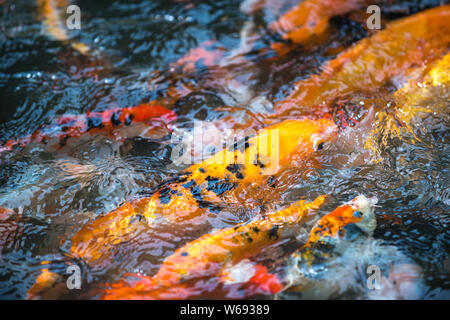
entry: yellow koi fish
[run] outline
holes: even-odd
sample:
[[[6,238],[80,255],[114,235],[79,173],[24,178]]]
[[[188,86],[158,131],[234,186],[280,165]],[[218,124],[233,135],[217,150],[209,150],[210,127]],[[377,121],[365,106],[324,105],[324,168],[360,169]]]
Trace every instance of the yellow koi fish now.
[[[216,215],[222,203],[250,205],[249,200],[262,195],[269,197],[274,196],[273,190],[277,190],[277,194],[289,186],[276,180],[275,175],[282,170],[300,159],[306,167],[319,167],[313,155],[328,141],[336,135],[336,128],[332,120],[326,119],[312,120],[306,119],[285,121],[259,131],[256,136],[241,141],[198,164],[194,164],[173,180],[165,183],[151,196],[126,203],[113,211],[85,226],[72,238],[71,253],[82,258],[89,263],[106,256],[110,246],[126,241],[128,236],[135,230],[137,221],[145,221],[151,225],[154,218],[161,217],[171,222],[201,225],[209,215]]]
[[[339,207],[330,213],[324,216],[315,224],[310,233],[306,244],[300,248],[290,256],[287,263],[290,267],[286,286],[283,290],[296,291],[300,291],[304,290],[306,286],[310,285],[305,276],[304,271],[298,269],[297,265],[301,263],[305,266],[312,266],[314,263],[323,261],[331,258],[334,251],[343,252],[350,245],[350,241],[361,235],[371,236],[376,227],[376,220],[374,212],[374,207],[377,202],[376,197],[371,198],[367,198],[363,195],[359,195],[351,201]]]
[[[139,298],[143,299],[160,298],[162,293],[172,289],[172,298],[186,298],[187,287],[182,284],[190,280],[222,275],[229,281],[229,276],[223,269],[228,264],[236,264],[244,259],[254,256],[264,248],[281,240],[290,237],[309,213],[318,209],[324,202],[326,196],[320,196],[312,202],[306,203],[302,200],[285,209],[278,212],[266,215],[264,218],[217,231],[211,234],[207,234],[193,241],[178,249],[164,261],[156,275],[152,277],[140,277],[139,281],[130,286],[125,282],[113,285],[113,288],[104,292],[103,299],[132,299]],[[274,284],[270,287],[270,293],[276,292],[281,289],[280,284]],[[183,297],[176,296],[173,289],[182,286]]]

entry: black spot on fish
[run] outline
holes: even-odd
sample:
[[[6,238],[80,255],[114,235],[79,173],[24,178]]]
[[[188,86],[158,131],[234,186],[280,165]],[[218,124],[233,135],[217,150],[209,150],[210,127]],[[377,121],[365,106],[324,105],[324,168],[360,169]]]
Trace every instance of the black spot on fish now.
[[[260,230],[259,230],[257,226],[254,226],[252,229],[256,234],[259,233]]]
[[[277,240],[279,238],[278,233],[279,226],[277,225],[273,225],[275,226],[272,226],[268,233],[269,239],[273,240]]]
[[[182,251],[181,256],[188,256],[188,253],[187,252],[183,252]]]
[[[171,199],[173,194],[176,193],[176,190],[172,190],[169,186],[158,191],[160,196],[159,199],[162,204],[167,204],[169,203]]]
[[[253,242],[253,238],[251,238],[249,234],[247,233],[249,232],[246,232],[243,234],[247,242],[249,243]]]
[[[276,184],[276,179],[272,176],[271,175],[268,179],[267,183],[270,187],[275,188]]]
[[[254,163],[254,165],[258,166],[262,169],[266,168],[265,167],[265,163],[264,165],[258,158]]]
[[[194,199],[196,199],[199,203],[203,202],[203,198],[201,193],[202,189],[198,186],[195,185],[190,188],[190,190],[192,195]]]
[[[194,184],[195,186],[195,181],[193,180],[191,180],[187,182],[183,184],[182,183],[182,187],[187,188],[185,189],[190,189]]]
[[[241,171],[242,165],[238,164],[231,164],[227,166],[226,169],[232,173],[235,174],[236,178],[241,179],[245,178],[244,177]]]
[[[60,140],[59,142],[60,146],[65,146],[67,143],[68,138],[69,140],[69,136],[67,135],[65,136],[63,136]]]
[[[132,217],[130,220],[129,225],[131,225],[135,223],[136,221],[140,221],[139,222],[145,219],[143,215],[139,214],[137,214],[133,216]]]
[[[208,210],[212,213],[219,213],[221,211],[221,207],[219,206],[217,206],[209,204],[208,206]]]
[[[126,118],[125,121],[125,125],[127,126],[131,125],[132,122],[134,118],[134,115],[133,114],[129,114]]]
[[[103,123],[101,118],[87,118],[87,131],[88,131],[92,129],[98,128],[100,129],[104,127]]]
[[[188,177],[187,175],[182,175],[178,174],[174,176],[173,176],[169,179],[161,183],[149,192],[146,192],[146,194],[150,194],[160,190],[163,189],[170,188],[170,185],[174,183],[182,183],[186,181]]]
[[[204,173],[205,173],[205,169],[203,168],[199,168],[199,172]]]
[[[246,149],[250,147],[249,140],[249,136],[245,136],[244,138],[234,142],[233,146],[231,146],[227,149],[230,151],[234,152],[238,150],[242,152],[245,152]]]
[[[182,185],[183,187],[190,190],[190,192],[192,196],[197,202],[200,208],[204,208],[208,207],[209,203],[203,200],[203,198],[201,193],[202,189],[198,186],[194,180],[191,180]]]
[[[64,132],[67,132],[70,128],[71,127],[65,126],[64,126],[60,129]]]
[[[120,120],[119,121],[119,117],[118,113],[114,112],[112,115],[110,120],[113,126],[118,126],[122,124]]]
[[[227,149],[231,152],[233,152],[237,150],[238,146],[238,142],[236,140],[233,145],[234,146],[231,146]]]
[[[209,176],[205,179],[208,181],[208,185],[206,189],[209,191],[212,191],[218,196],[222,195],[223,193],[232,189],[236,187],[236,184],[216,178],[213,178]]]

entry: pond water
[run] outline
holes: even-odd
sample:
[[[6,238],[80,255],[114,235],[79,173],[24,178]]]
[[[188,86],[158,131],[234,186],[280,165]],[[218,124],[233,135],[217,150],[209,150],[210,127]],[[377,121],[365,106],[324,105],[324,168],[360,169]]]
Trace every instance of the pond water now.
[[[84,56],[63,42],[51,39],[45,31],[35,1],[0,1],[0,138],[3,142],[31,134],[59,115],[76,114],[132,106],[157,99],[165,99],[173,104],[166,107],[177,112],[176,127],[189,132],[195,121],[217,121],[232,114],[237,119],[247,113],[256,113],[285,97],[297,81],[319,71],[321,65],[368,34],[361,24],[348,16],[333,18],[331,31],[324,43],[307,48],[300,47],[280,58],[267,49],[274,38],[268,30],[267,25],[298,1],[268,1],[268,6],[252,13],[244,11],[240,0],[180,1],[77,1],[82,13],[81,29],[71,31],[69,36],[94,48],[95,54]],[[174,145],[166,134],[156,137],[131,137],[120,143],[107,137],[97,136],[70,141],[66,147],[55,152],[40,144],[33,144],[23,149],[0,154],[0,206],[14,210],[15,214],[0,222],[0,298],[24,299],[42,269],[41,261],[49,261],[49,270],[65,275],[68,261],[76,261],[83,269],[83,289],[65,293],[64,298],[96,298],[95,289],[99,284],[116,282],[126,273],[154,274],[163,260],[182,245],[213,229],[229,227],[254,216],[256,210],[243,208],[224,210],[223,214],[209,221],[209,229],[187,235],[173,226],[165,234],[144,230],[145,236],[139,236],[120,247],[113,263],[107,267],[90,267],[68,255],[69,240],[81,227],[126,201],[146,193],[184,168],[172,165],[170,156]],[[294,179],[276,209],[299,199],[312,199],[321,194],[330,195],[321,213],[326,213],[360,193],[378,197],[376,241],[396,248],[395,254],[421,268],[421,286],[418,297],[427,299],[450,298],[450,215],[450,179],[449,120],[450,92],[445,88],[435,93],[432,104],[442,105],[441,112],[428,113],[411,125],[412,130],[377,144],[371,156],[379,161],[349,161],[347,150],[329,148],[323,151],[324,166],[307,172],[308,180]],[[197,63],[195,71],[174,67],[174,62],[208,41],[232,60],[208,67],[207,63]],[[299,246],[291,241],[262,251],[257,260],[270,266],[274,273],[284,273],[283,258]],[[410,15],[444,2],[443,1],[399,1],[385,8],[384,17],[388,20]],[[252,38],[251,48],[242,58],[235,57],[247,29]],[[353,290],[342,290],[335,298],[366,298],[365,293]],[[171,87],[189,87],[189,94],[171,99]],[[385,265],[398,258],[386,254],[379,263]],[[367,110],[358,109],[353,117],[368,116]],[[357,134],[341,138],[351,145]],[[380,93],[388,101],[390,93]],[[354,97],[356,103],[364,98]]]

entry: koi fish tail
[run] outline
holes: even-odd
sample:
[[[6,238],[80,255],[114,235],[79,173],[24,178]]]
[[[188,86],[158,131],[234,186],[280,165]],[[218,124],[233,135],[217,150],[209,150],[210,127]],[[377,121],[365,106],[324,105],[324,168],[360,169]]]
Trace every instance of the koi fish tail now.
[[[169,130],[170,123],[176,119],[176,113],[160,105],[156,105],[149,103],[132,107],[111,109],[101,112],[89,112],[85,115],[73,116],[63,116],[56,119],[53,124],[45,126],[31,135],[22,138],[9,140],[2,146],[0,146],[0,152],[9,151],[18,148],[20,149],[31,143],[40,143],[47,144],[53,140],[62,147],[65,146],[69,138],[77,138],[85,134],[100,134],[117,139],[123,138],[120,129],[129,126],[134,123],[140,123],[147,124],[151,128],[161,123]]]

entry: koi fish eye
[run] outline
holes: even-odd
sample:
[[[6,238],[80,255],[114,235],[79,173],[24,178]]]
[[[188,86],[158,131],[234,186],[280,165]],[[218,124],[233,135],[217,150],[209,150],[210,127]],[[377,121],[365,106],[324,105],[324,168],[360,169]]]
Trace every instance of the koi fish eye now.
[[[357,218],[361,218],[363,215],[364,214],[360,211],[354,211],[353,216]]]
[[[313,148],[315,151],[322,150],[324,146],[324,142],[319,136],[317,139],[316,137],[314,141],[313,142]]]

